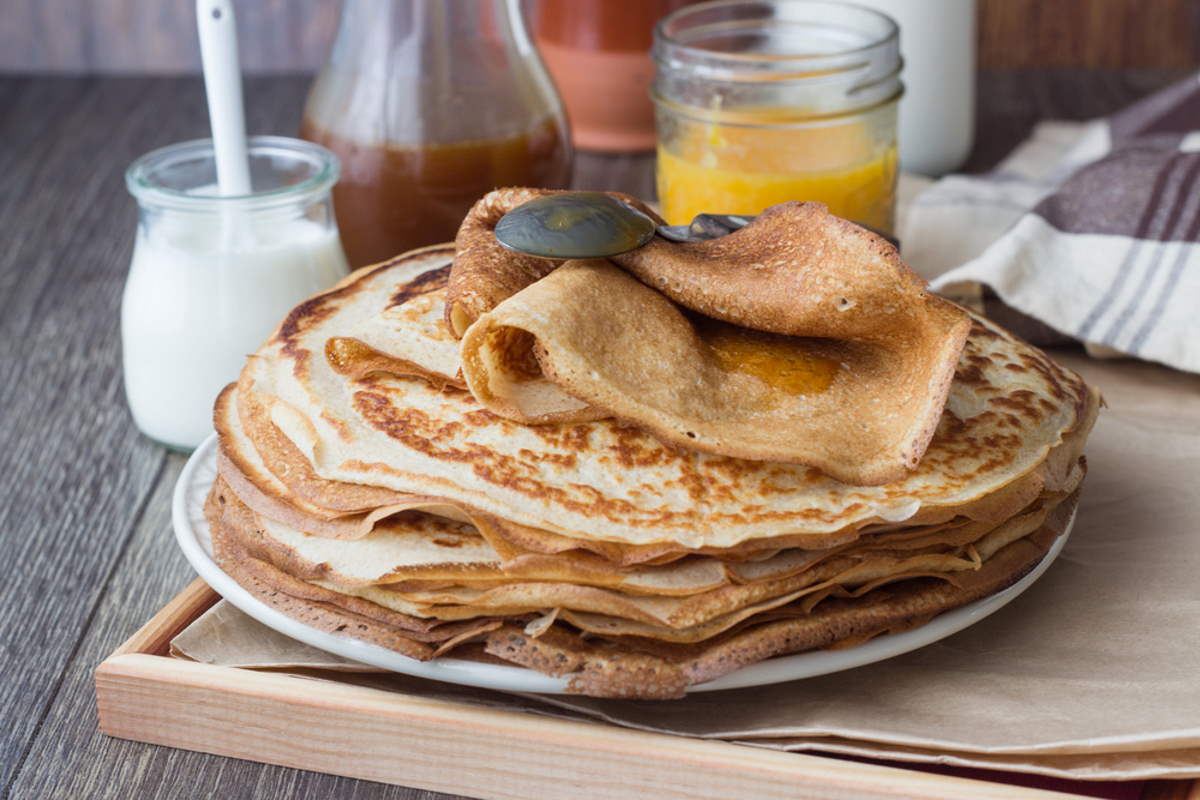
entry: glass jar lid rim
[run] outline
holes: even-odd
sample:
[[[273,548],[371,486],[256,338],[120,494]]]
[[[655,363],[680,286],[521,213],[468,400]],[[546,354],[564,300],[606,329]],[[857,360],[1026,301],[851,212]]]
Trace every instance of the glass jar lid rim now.
[[[153,170],[170,163],[172,159],[183,160],[189,156],[214,158],[212,138],[192,139],[167,145],[144,154],[131,163],[125,173],[126,187],[138,201],[200,210],[236,205],[259,207],[294,202],[299,198],[328,191],[338,179],[341,166],[336,155],[321,145],[297,138],[272,135],[256,135],[247,137],[247,149],[250,156],[274,151],[305,159],[316,166],[313,174],[295,183],[241,195],[200,195],[191,191],[169,188],[150,179]]]
[[[890,46],[895,46],[899,38],[899,25],[889,15],[870,7],[840,0],[709,0],[701,3],[687,5],[663,17],[655,26],[655,37],[658,44],[700,55],[737,62],[751,63],[768,61],[777,64],[792,62],[800,64],[857,55]],[[720,51],[694,45],[678,38],[680,31],[670,34],[667,29],[674,23],[689,16],[724,8],[751,8],[756,6],[764,8],[779,7],[812,8],[824,7],[846,12],[861,14],[863,19],[869,19],[884,26],[882,33],[860,44],[826,52],[779,54],[756,52],[741,53]]]

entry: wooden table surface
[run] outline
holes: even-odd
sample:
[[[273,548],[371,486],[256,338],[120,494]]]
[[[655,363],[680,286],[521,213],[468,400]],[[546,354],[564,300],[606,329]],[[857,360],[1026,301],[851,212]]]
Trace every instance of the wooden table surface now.
[[[194,577],[170,535],[170,492],[185,459],[140,436],[127,410],[122,387],[118,311],[135,228],[135,205],[124,189],[123,171],[135,157],[161,145],[208,135],[203,85],[194,78],[30,78],[0,75],[0,343],[0,565],[0,798],[340,797],[416,800],[444,795],[116,740],[98,734],[91,673],[103,658]],[[1043,118],[1081,119],[1106,114],[1177,77],[1179,73],[1038,72],[980,75],[978,143],[967,168],[986,170]],[[308,80],[302,77],[252,78],[246,85],[249,130],[260,133],[294,134]],[[582,156],[577,160],[576,185],[652,196],[651,158]]]

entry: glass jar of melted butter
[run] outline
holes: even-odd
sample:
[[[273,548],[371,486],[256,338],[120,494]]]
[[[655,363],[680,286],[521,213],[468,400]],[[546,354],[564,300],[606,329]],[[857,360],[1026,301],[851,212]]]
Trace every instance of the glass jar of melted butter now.
[[[898,29],[889,17],[866,8],[819,0],[720,0],[674,12],[657,26],[655,44],[656,77],[652,94],[656,104],[658,196],[668,224],[687,224],[698,213],[754,215],[767,207],[791,200],[824,202],[834,214],[892,233],[897,164],[897,104],[902,93]]]

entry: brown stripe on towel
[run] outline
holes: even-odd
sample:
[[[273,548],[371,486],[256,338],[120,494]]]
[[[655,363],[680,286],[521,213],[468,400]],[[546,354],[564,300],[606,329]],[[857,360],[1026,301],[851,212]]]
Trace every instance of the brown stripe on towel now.
[[[1195,247],[1185,246],[1178,253],[1170,273],[1161,289],[1149,315],[1138,330],[1130,344],[1129,352],[1139,355],[1147,339],[1163,315],[1168,302],[1173,296],[1180,277],[1191,256],[1195,254]],[[1186,241],[1195,242],[1200,235],[1200,213],[1196,213],[1191,218]]]
[[[1186,153],[1131,146],[1081,168],[1063,183],[1060,188],[1040,201],[1032,210],[1056,229],[1065,233],[1101,234],[1167,241],[1172,240],[1177,208],[1164,202],[1167,197],[1178,197],[1180,185],[1188,182],[1187,171],[1200,162],[1200,153]]]
[[[1111,346],[1116,346],[1116,340],[1130,320],[1139,309],[1162,264],[1166,249],[1163,241],[1192,241],[1195,233],[1190,233],[1192,226],[1187,223],[1197,217],[1196,201],[1200,199],[1193,189],[1200,171],[1200,157],[1190,158],[1181,189],[1177,192],[1168,217],[1164,234],[1155,245],[1150,261],[1142,270],[1143,276],[1130,300],[1113,321],[1104,335],[1100,337],[1100,341]]]
[[[1178,139],[1188,132],[1200,129],[1200,80],[1193,75],[1147,97],[1111,116],[1109,122],[1114,143],[1123,143],[1130,139],[1153,134],[1176,134]],[[1162,146],[1172,146],[1164,142]]]
[[[1156,172],[1152,191],[1143,198],[1142,210],[1136,228],[1132,233],[1135,241],[1128,250],[1115,279],[1081,324],[1076,333],[1079,338],[1085,340],[1089,338],[1091,330],[1120,294],[1154,222],[1160,216],[1158,212],[1162,206],[1154,200],[1161,196],[1169,178],[1174,174],[1174,167],[1183,158],[1183,154],[1173,153]],[[1035,213],[1040,213],[1045,200],[1035,209]],[[1084,168],[1081,173],[1093,171],[1089,168]],[[1073,178],[1069,183],[1077,180]]]

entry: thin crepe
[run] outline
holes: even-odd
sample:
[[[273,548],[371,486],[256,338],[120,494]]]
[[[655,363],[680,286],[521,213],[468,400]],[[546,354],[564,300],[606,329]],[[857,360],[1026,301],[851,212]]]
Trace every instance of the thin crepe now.
[[[955,330],[930,331],[920,342],[901,336],[871,342],[765,334],[689,315],[665,297],[606,261],[570,261],[478,318],[462,339],[462,370],[473,396],[492,412],[525,424],[595,419],[597,409],[679,447],[747,459],[813,466],[848,484],[878,484],[901,478],[922,456],[938,418],[970,319],[963,313]],[[824,307],[826,314],[844,313]]]
[[[337,288],[300,305],[245,368],[238,390],[270,398],[270,420],[322,480],[441,498],[522,526],[571,538],[641,545],[667,543],[686,548],[730,548],[747,541],[806,534],[818,537],[887,522],[922,523],[928,513],[945,520],[966,508],[992,504],[1006,486],[1024,486],[1032,493],[1007,509],[1009,515],[1073,468],[1095,415],[1099,397],[1075,375],[985,320],[975,320],[934,439],[917,469],[898,481],[878,487],[850,486],[803,466],[733,459],[667,447],[648,434],[606,420],[572,425],[522,426],[487,412],[467,393],[439,390],[423,380],[376,373],[352,380],[339,375],[324,358],[324,343],[379,312],[374,300],[445,265],[449,250],[430,248],[356,274]]]
[[[1040,528],[999,548],[980,568],[950,580],[949,576],[909,577],[887,586],[867,584],[863,591],[826,594],[818,604],[793,603],[749,619],[701,643],[673,643],[632,636],[582,636],[552,618],[544,625],[521,625],[532,617],[505,624],[497,619],[480,618],[463,624],[414,619],[382,608],[372,611],[365,601],[303,584],[262,562],[246,557],[217,524],[213,529],[218,558],[224,569],[262,598],[289,615],[343,636],[353,628],[354,635],[423,660],[486,636],[488,652],[497,657],[555,675],[571,675],[570,690],[596,696],[662,699],[682,696],[689,685],[701,683],[771,656],[819,647],[857,644],[882,633],[902,631],[923,624],[935,615],[1006,587],[1032,568],[1063,529],[1074,508],[1074,496],[1055,510]],[[289,586],[284,591],[261,579],[264,574]],[[420,640],[443,641],[438,650]],[[399,626],[380,621],[389,618]]]
[[[874,590],[858,597],[831,599],[807,614],[739,628],[697,645],[683,645],[671,652],[638,640],[598,641],[558,630],[535,639],[517,627],[507,625],[488,634],[486,652],[548,674],[570,675],[569,691],[596,697],[667,699],[682,697],[689,686],[710,681],[743,667],[774,656],[840,644],[857,645],[884,633],[900,632],[921,626],[938,614],[996,592],[1014,583],[1041,559],[1058,533],[1045,527],[1005,548],[991,563],[970,574],[971,581],[956,584],[933,578],[917,578]]]
[[[360,598],[406,615],[451,619],[563,610],[571,622],[594,632],[634,634],[683,642],[708,638],[753,615],[825,589],[855,587],[920,575],[972,570],[1001,547],[1041,525],[1054,503],[1042,504],[998,526],[974,530],[966,526],[894,549],[885,536],[866,547],[839,549],[813,557],[808,554],[794,561],[785,552],[766,560],[750,581],[731,582],[715,560],[695,559],[665,568],[619,571],[581,564],[575,559],[545,559],[510,570],[486,559],[486,547],[463,525],[449,550],[437,551],[438,540],[421,542],[422,532],[410,520],[396,521],[393,529],[356,542],[308,541],[254,517],[232,497],[221,494],[228,529],[250,554],[324,589]],[[445,531],[445,524],[435,524],[433,531]],[[443,578],[416,582],[413,577]],[[969,535],[965,538],[955,532],[965,528]],[[467,548],[460,559],[453,550]]]
[[[528,554],[504,561],[485,537],[469,524],[416,510],[404,510],[383,520],[365,537],[353,540],[322,538],[252,512],[219,476],[212,492],[224,510],[224,522],[229,534],[235,536],[247,552],[297,578],[323,581],[337,589],[352,591],[361,587],[419,581],[440,585],[471,585],[529,581],[568,582],[613,588],[637,594],[660,595],[689,595],[713,589],[732,582],[721,561],[711,558],[692,558],[661,567],[619,568],[594,555],[574,553],[554,556]]]
[[[242,428],[237,386],[230,384],[218,398],[213,419],[219,436],[218,473],[249,508],[265,518],[291,526],[301,533],[332,539],[358,539],[369,535],[391,515],[413,509],[476,525],[504,561],[526,556],[586,552],[619,566],[662,565],[695,554],[735,561],[757,558],[785,547],[830,547],[855,540],[862,533],[895,526],[870,526],[864,531],[849,529],[820,535],[802,534],[759,540],[746,540],[730,548],[708,547],[689,549],[673,543],[630,545],[593,539],[574,538],[508,521],[455,501],[321,479],[295,445],[270,421],[260,404],[248,400],[246,416],[252,434]],[[1016,502],[1002,504],[1006,509],[1020,506],[1041,489],[1040,479],[1032,493],[1022,488],[1035,482],[1021,481],[1008,492]],[[926,523],[938,523],[954,514],[924,514]]]
[[[406,510],[382,520],[368,536],[350,541],[317,537],[254,512],[231,489],[219,474],[212,494],[225,509],[226,524],[250,553],[303,580],[321,580],[340,590],[387,584],[396,595],[471,587],[486,589],[532,581],[601,587],[644,596],[689,596],[731,585],[779,581],[802,573],[835,556],[858,558],[860,567],[863,557],[901,558],[908,552],[919,554],[955,553],[976,542],[986,558],[985,540],[992,535],[996,525],[962,521],[951,524],[868,535],[853,543],[822,550],[787,549],[751,561],[726,562],[714,557],[693,556],[658,567],[622,567],[590,553],[571,551],[554,555],[509,551],[504,558],[492,539],[481,535],[473,525],[420,511]],[[1033,519],[1054,504],[1045,498],[1021,516]],[[415,602],[432,602],[428,597],[404,596]]]
[[[464,375],[474,395],[491,411],[526,424],[588,420],[611,414],[673,444],[722,455],[816,466],[846,484],[875,485],[897,480],[917,465],[934,432],[971,323],[966,311],[933,294],[884,238],[830,214],[823,204],[790,202],[770,208],[744,228],[716,240],[681,244],[662,239],[612,259],[642,282],[626,279],[606,261],[569,262],[531,283],[521,255],[491,253],[485,266],[474,249],[458,252],[451,278],[460,294],[469,286],[488,284],[490,311],[472,310],[473,325],[454,331],[463,336]],[[734,332],[686,317],[680,307],[737,326]],[[503,284],[504,296],[495,275],[518,275]],[[448,319],[465,316],[450,310]]]

